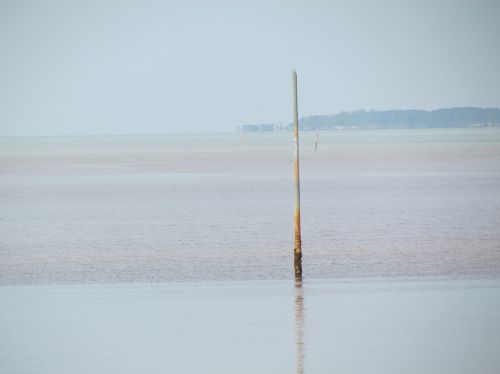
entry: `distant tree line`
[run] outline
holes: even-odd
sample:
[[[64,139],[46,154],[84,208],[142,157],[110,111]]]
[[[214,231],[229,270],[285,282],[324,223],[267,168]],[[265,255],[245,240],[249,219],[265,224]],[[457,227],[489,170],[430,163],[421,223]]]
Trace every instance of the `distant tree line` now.
[[[490,127],[500,127],[500,108],[485,108],[463,107],[461,108],[449,108],[430,111],[420,110],[396,110],[378,111],[372,110],[368,111],[362,110],[351,112],[343,112],[333,115],[319,115],[300,118],[299,125],[302,130],[331,130],[354,129],[404,129],[437,128]],[[280,124],[250,125],[245,125],[238,127],[238,131],[249,132],[291,131],[292,124],[284,125]]]

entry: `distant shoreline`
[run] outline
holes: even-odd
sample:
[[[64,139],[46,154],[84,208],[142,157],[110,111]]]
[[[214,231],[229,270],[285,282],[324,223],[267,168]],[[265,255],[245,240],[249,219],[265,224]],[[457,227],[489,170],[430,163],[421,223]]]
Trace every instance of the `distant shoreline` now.
[[[471,128],[500,127],[500,108],[492,108],[461,107],[463,108],[444,108],[430,111],[420,110],[404,110],[368,111],[362,110],[350,112],[343,112],[332,115],[319,115],[303,117],[299,119],[299,128],[304,131],[322,131],[386,129],[415,129],[438,128]],[[259,132],[282,132],[291,131],[293,124],[273,123],[264,123],[260,124],[248,124],[237,127],[237,131],[246,133]]]

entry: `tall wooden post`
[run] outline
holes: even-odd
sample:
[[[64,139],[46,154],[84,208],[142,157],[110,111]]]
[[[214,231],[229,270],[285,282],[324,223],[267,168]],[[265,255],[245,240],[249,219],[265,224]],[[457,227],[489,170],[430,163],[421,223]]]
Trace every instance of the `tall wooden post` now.
[[[294,262],[295,278],[302,278],[302,262],[301,239],[300,208],[300,187],[299,164],[299,139],[298,116],[297,80],[297,75],[295,69],[292,74],[293,114],[293,121],[294,127],[293,131],[294,141],[294,173],[295,195],[295,216],[294,214],[295,228],[294,253]]]

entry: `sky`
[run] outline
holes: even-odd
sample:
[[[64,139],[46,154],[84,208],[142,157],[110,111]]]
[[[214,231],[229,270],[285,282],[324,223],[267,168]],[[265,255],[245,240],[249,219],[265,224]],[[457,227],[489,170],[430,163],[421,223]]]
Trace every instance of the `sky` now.
[[[299,116],[334,114],[340,111],[402,109],[431,109],[463,106],[500,107],[500,1],[460,0],[377,1],[276,0],[226,1],[165,0],[161,1],[59,0],[0,0],[0,136],[185,133],[200,132],[234,132],[237,126],[250,123],[288,123],[292,120],[291,97],[291,71],[297,69],[299,92]]]

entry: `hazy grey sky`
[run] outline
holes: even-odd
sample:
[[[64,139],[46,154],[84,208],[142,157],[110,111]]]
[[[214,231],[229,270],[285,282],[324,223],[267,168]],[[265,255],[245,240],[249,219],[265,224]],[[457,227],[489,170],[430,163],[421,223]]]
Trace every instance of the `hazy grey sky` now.
[[[500,107],[500,1],[417,0],[413,1],[345,1],[303,0],[199,1],[187,0],[143,1],[0,0],[0,135],[26,135],[235,131],[235,126],[247,123],[291,121],[290,77],[292,68],[299,73],[300,115],[332,114],[342,110],[415,108],[419,109],[458,106]]]

